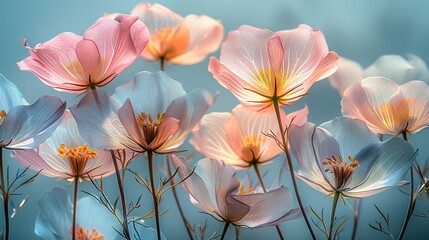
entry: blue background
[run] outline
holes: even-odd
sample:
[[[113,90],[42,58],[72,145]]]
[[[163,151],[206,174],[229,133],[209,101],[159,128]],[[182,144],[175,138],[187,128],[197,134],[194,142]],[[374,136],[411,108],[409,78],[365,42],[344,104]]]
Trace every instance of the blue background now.
[[[225,33],[235,29],[244,24],[265,28],[275,31],[294,28],[298,24],[304,23],[323,31],[330,48],[342,56],[356,60],[366,68],[382,54],[400,54],[415,53],[429,63],[429,13],[429,1],[380,0],[348,1],[335,0],[317,1],[293,1],[277,0],[255,1],[238,0],[234,1],[215,1],[187,0],[185,1],[158,1],[181,15],[194,14],[204,14],[221,20],[225,27]],[[21,39],[26,38],[31,46],[48,40],[60,33],[68,31],[81,34],[103,14],[115,12],[128,13],[140,1],[49,1],[45,0],[33,1],[1,1],[0,72],[19,87],[28,101],[33,102],[41,96],[46,94],[60,97],[68,102],[68,106],[74,105],[80,98],[73,95],[56,92],[41,82],[29,72],[21,72],[15,64],[29,55],[22,45]],[[375,218],[381,219],[375,212],[374,203],[391,216],[393,234],[398,235],[407,205],[407,196],[395,189],[364,200],[362,216],[359,226],[358,239],[382,239],[387,237],[368,228],[368,223],[373,223]],[[208,59],[198,64],[189,66],[166,65],[166,70],[170,76],[181,82],[187,91],[200,87],[208,89],[213,93],[219,91],[220,97],[209,111],[230,111],[238,102],[232,94],[218,84],[207,70]],[[11,239],[36,239],[34,232],[34,221],[39,210],[38,201],[42,193],[48,188],[58,185],[67,187],[71,191],[73,187],[66,182],[41,176],[34,183],[22,189],[23,195],[15,198],[17,202],[24,196],[30,196],[29,202],[11,222]],[[312,87],[309,95],[300,100],[295,107],[286,108],[287,112],[300,108],[307,104],[310,110],[309,121],[319,124],[340,115],[340,98],[335,90],[331,88],[328,81],[320,81]],[[161,204],[161,210],[171,210],[161,218],[162,231],[171,239],[186,239],[186,232],[178,216],[171,193],[167,193]],[[221,231],[223,224],[202,213],[190,203],[187,193],[182,188],[178,188],[187,215],[192,223],[202,224],[206,218],[209,224],[209,235],[214,231]],[[116,87],[132,79],[135,73],[143,70],[150,71],[158,71],[158,64],[147,62],[140,58],[105,88],[110,94]],[[331,199],[300,182],[300,186],[305,205],[311,206],[319,211],[324,207],[326,212],[330,212]],[[126,189],[128,200],[134,200],[143,193],[142,209],[138,213],[143,213],[152,207],[151,198],[142,186],[137,185],[129,174]],[[309,238],[302,218],[281,225],[287,239],[305,239]],[[426,239],[428,219],[412,217],[406,237],[410,239]],[[429,153],[427,147],[429,132],[426,130],[410,137],[411,144],[420,149],[419,161],[424,160]],[[271,227],[262,229],[246,230],[241,231],[242,239],[278,238],[275,229]],[[337,216],[345,215],[350,217],[347,225],[348,229],[341,235],[341,239],[348,239],[352,226],[352,213],[349,202],[346,206],[340,202]],[[279,157],[271,164],[261,168],[262,172],[267,172],[266,181],[273,181],[283,158]],[[147,175],[146,163],[139,159],[130,166],[142,174]],[[111,185],[107,192],[113,198],[117,196],[116,184],[112,176],[104,182]],[[21,166],[8,157],[10,152],[5,150],[6,164],[10,165],[12,173]],[[429,204],[419,201],[414,212],[419,213],[429,210]],[[286,173],[282,182],[290,187],[290,177]],[[92,191],[90,183],[83,183],[82,187]],[[228,238],[233,238],[233,229],[229,228]],[[192,147],[186,144],[182,147],[192,151]],[[149,225],[154,226],[153,220],[146,220]],[[157,162],[164,162],[161,156]],[[321,238],[323,235],[315,230]]]

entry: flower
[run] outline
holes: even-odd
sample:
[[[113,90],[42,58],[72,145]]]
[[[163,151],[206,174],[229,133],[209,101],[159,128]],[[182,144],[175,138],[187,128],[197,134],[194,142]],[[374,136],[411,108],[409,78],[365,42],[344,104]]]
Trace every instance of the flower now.
[[[46,240],[68,239],[72,239],[72,204],[66,189],[58,187],[54,187],[44,193],[39,201],[40,212],[36,218],[35,229],[35,234],[39,237]],[[120,230],[121,226],[114,216],[107,209],[91,196],[87,196],[77,200],[76,233],[76,239],[105,240],[111,240],[118,239],[119,235],[116,230]]]
[[[343,115],[344,116],[361,120],[365,122],[369,129],[375,133],[382,134],[397,135],[403,133],[415,133],[421,130],[427,126],[429,122],[429,86],[425,83],[421,81],[412,81],[399,85],[391,80],[381,77],[370,77],[355,83],[345,90],[341,104]]]
[[[62,115],[65,109],[66,104],[56,97],[50,96],[44,96],[38,99],[35,103],[28,105],[27,101],[23,98],[22,94],[16,86],[7,80],[4,76],[0,74],[0,147],[11,149],[26,149],[35,147],[49,137],[55,129],[59,122],[57,121]]]
[[[242,26],[237,30],[230,32],[221,46],[220,61],[212,57],[209,64],[209,70],[220,84],[232,92],[240,101],[245,106],[261,108],[269,108],[275,100],[281,105],[287,105],[307,94],[310,87],[318,80],[325,78],[334,73],[337,68],[338,55],[334,52],[328,52],[328,47],[322,33],[306,25],[299,25],[296,29],[281,31],[274,33],[266,29],[261,29],[248,26]]]
[[[149,61],[153,61],[164,60],[173,64],[178,64],[185,65],[199,63],[209,54],[217,50],[223,37],[224,28],[220,22],[204,15],[200,16],[193,15],[189,15],[184,18],[165,7],[159,4],[153,4],[144,2],[139,4],[132,10],[131,15],[138,16],[143,23],[148,27],[150,34],[150,40],[147,46],[142,53],[142,57]]]
[[[85,96],[78,105],[70,108],[77,121],[80,129],[85,139],[89,141],[91,145],[99,148],[118,149],[125,147],[137,152],[152,151],[156,153],[165,153],[170,152],[182,144],[188,134],[205,113],[214,100],[206,90],[197,89],[189,93],[185,92],[180,83],[172,79],[164,72],[153,73],[147,72],[136,73],[134,80],[117,88],[113,96],[109,98],[105,92],[92,91]]]
[[[226,221],[238,226],[254,228],[255,227],[274,226],[286,220],[289,220],[300,216],[300,210],[292,208],[292,196],[290,191],[284,186],[271,190],[266,193],[256,193],[251,189],[246,189],[237,178],[235,170],[230,166],[226,166],[222,161],[214,160],[207,158],[198,161],[194,170],[188,166],[186,162],[173,155],[173,162],[178,169],[181,179],[190,176],[181,184],[190,195],[191,202],[196,206],[220,221]]]
[[[329,77],[330,84],[342,95],[347,88],[354,83],[359,81],[367,77],[381,76],[390,79],[399,84],[403,84],[412,80],[416,80],[429,81],[429,71],[424,61],[419,57],[413,54],[409,54],[406,59],[398,55],[384,55],[380,57],[371,65],[364,70],[357,62],[344,58],[340,58],[338,70],[334,74]]]
[[[301,126],[295,126],[290,130],[291,147],[300,167],[296,175],[309,185],[317,190],[330,195],[338,192],[347,197],[360,198],[372,195],[393,187],[406,175],[417,154],[409,143],[397,137],[393,137],[386,141],[382,142],[368,129],[362,121],[341,117],[325,123],[318,127],[311,123],[306,123]]]
[[[24,40],[24,46],[30,51],[30,56],[18,63],[19,68],[24,71],[29,71],[36,75],[41,81],[59,91],[73,93],[82,93],[90,89],[104,86],[111,82],[114,78],[137,59],[149,40],[149,34],[147,28],[135,17],[124,15],[119,15],[114,19],[102,17],[81,36],[68,32],[62,33],[46,43],[39,44],[33,49],[28,46],[26,40]]]
[[[232,111],[232,113],[224,113],[216,112],[205,115],[197,126],[193,131],[193,137],[189,142],[194,146],[196,150],[201,152],[205,155],[210,158],[223,160],[226,164],[239,168],[251,167],[254,163],[264,163],[274,158],[282,152],[282,149],[278,147],[275,140],[270,137],[264,135],[264,133],[268,133],[272,130],[277,129],[277,119],[273,109],[267,109],[263,111],[254,111],[241,105],[237,105]],[[283,122],[288,123],[295,117],[294,123],[300,125],[307,121],[308,110],[306,106],[304,109],[286,115],[282,110]]]
[[[21,164],[37,171],[42,171],[41,173],[47,176],[62,179],[67,179],[72,181],[77,177],[81,180],[89,180],[88,175],[93,178],[98,178],[102,176],[107,176],[111,174],[115,171],[110,152],[106,150],[101,150],[97,151],[90,149],[79,133],[77,124],[69,110],[64,113],[61,123],[50,137],[44,142],[39,145],[36,149],[20,150],[12,152],[12,157],[18,160]]]

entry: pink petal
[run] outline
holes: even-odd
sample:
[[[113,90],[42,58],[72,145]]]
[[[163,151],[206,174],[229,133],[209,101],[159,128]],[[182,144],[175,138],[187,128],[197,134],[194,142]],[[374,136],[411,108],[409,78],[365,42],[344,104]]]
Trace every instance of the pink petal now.
[[[414,66],[410,64],[407,60],[402,57],[398,55],[383,55],[376,60],[372,65],[365,69],[364,73],[365,77],[380,76],[387,78],[397,83],[397,84],[401,84],[415,79],[410,78],[414,71]]]
[[[340,58],[339,61],[338,70],[332,75],[329,78],[330,83],[332,87],[333,87],[339,92],[340,96],[342,96],[347,87],[348,87],[354,83],[363,79],[364,77],[363,70],[361,66],[356,62],[345,58]]]
[[[93,79],[98,80],[99,78],[101,66],[101,60],[99,51],[97,46],[95,42],[91,40],[83,39],[77,44],[76,49],[76,53],[79,60],[85,72],[87,77]]]
[[[425,83],[421,81],[412,81],[399,86],[404,95],[407,100],[409,111],[410,119],[409,117],[407,128],[407,132],[414,133],[419,131],[425,128],[429,123],[429,86]]]
[[[221,23],[207,16],[200,16],[190,15],[185,18],[181,24],[185,25],[190,31],[189,39],[190,39],[189,45],[184,53],[173,58],[169,60],[171,63],[178,64],[194,64],[199,62],[203,60],[208,54],[213,52],[218,49],[223,37],[223,33],[224,29]]]
[[[229,145],[226,138],[225,124],[232,115],[229,113],[216,113],[211,113],[204,116],[197,127],[194,128],[193,132],[193,136],[190,141],[196,150],[203,153],[207,157],[224,161],[226,164],[231,165],[235,167],[246,167],[249,165],[240,159]]]
[[[159,124],[158,129],[155,137],[151,143],[149,145],[149,149],[157,150],[161,151],[166,150],[161,147],[168,139],[178,131],[179,127],[179,120],[171,117],[164,119],[160,125]]]
[[[106,150],[99,150],[101,151],[97,151],[97,157],[93,159],[88,160],[85,170],[91,178],[96,179],[100,178],[101,177],[106,177],[114,173],[115,171],[114,165],[112,160],[110,151]],[[86,174],[81,178],[88,181],[91,180],[87,178],[87,174]],[[119,166],[122,164],[118,164]]]
[[[146,25],[151,35],[158,29],[165,28],[177,27],[184,18],[162,5],[155,3],[154,4],[150,3],[143,2],[132,8],[131,15],[139,17],[142,22]]]
[[[407,101],[404,95],[397,84],[390,80],[380,77],[370,77],[354,84],[345,91],[343,96],[342,105],[343,115],[349,117],[364,121],[372,132],[380,134],[389,134],[396,135],[401,133],[406,128],[409,117],[409,113]]]
[[[142,150],[143,152],[148,149],[149,149],[149,146],[144,137],[137,123],[135,114],[133,108],[129,99],[127,99],[123,105],[118,111],[118,116],[122,124],[133,141],[139,145],[143,148]]]
[[[257,93],[257,89],[240,78],[232,72],[224,65],[215,58],[210,58],[209,66],[208,70],[212,73],[214,78],[223,86],[232,92],[240,101],[240,103],[248,107],[263,108],[269,107],[271,105],[271,101]]]
[[[301,126],[305,123],[306,123],[308,118],[309,112],[307,105],[304,105],[306,106],[302,109],[290,113],[286,115],[286,119],[284,120],[282,119],[283,124],[289,125],[291,122],[295,125],[297,126]]]

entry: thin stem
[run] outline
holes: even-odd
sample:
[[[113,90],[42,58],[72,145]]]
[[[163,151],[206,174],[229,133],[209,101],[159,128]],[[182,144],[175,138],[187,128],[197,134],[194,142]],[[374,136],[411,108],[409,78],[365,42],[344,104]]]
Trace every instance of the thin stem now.
[[[240,238],[240,227],[236,226],[235,227],[235,240],[239,240]]]
[[[118,164],[116,159],[114,150],[110,150],[111,155],[115,170],[115,173],[117,180],[118,187],[120,192],[120,196],[121,200],[123,217],[122,226],[124,233],[125,238],[128,240],[132,239],[130,237],[128,226],[127,213],[126,200],[125,196],[124,187],[122,183],[121,176],[120,172],[119,171]]]
[[[160,224],[159,219],[158,199],[156,193],[156,191],[154,181],[153,162],[153,152],[151,151],[147,151],[148,165],[150,177],[151,185],[151,189],[153,200],[154,207],[155,213],[156,226],[157,234],[157,239],[160,240],[161,240]]]
[[[262,176],[260,173],[258,165],[256,161],[254,161],[253,165],[257,176],[258,178],[262,188],[263,188],[264,193],[267,193],[267,190],[263,181]],[[279,225],[275,225],[277,232],[280,238],[280,239],[284,240],[284,237],[281,229]]]
[[[73,208],[72,225],[72,239],[75,240],[76,238],[76,220],[77,202],[78,188],[79,180],[79,176],[75,176],[74,181],[74,187],[73,204]]]
[[[161,57],[160,60],[160,70],[163,71],[164,71],[165,65],[165,61],[163,57]]]
[[[189,239],[193,240],[193,237],[191,232],[188,227],[188,222],[185,216],[179,200],[175,187],[172,188],[173,195],[177,205],[180,215],[185,226],[189,237]],[[175,185],[174,178],[171,178],[172,177],[171,167],[170,166],[170,162],[168,158],[165,160],[167,160],[168,178],[170,178],[171,185]]]
[[[230,222],[225,222],[225,224],[221,235],[220,240],[223,240],[225,237],[227,231],[230,224]]]
[[[356,239],[357,232],[359,220],[361,208],[362,207],[362,203],[363,199],[356,199],[357,203],[355,203],[354,216],[354,221],[352,235],[351,239],[354,240]]]
[[[328,240],[329,240],[333,239],[332,234],[333,229],[335,221],[335,217],[336,209],[338,201],[340,194],[340,192],[335,192],[333,202],[331,214],[330,225],[328,237]]]
[[[282,139],[282,143],[283,149],[286,155],[288,166],[290,173],[291,178],[293,185],[294,190],[299,206],[299,207],[304,218],[305,222],[313,240],[317,239],[316,238],[316,237],[311,226],[307,215],[302,203],[295,177],[293,165],[291,157],[288,148],[288,144],[285,137],[283,125],[281,120],[279,103],[277,98],[273,98],[273,105],[275,110],[279,128],[281,137]]]
[[[4,181],[3,162],[3,156],[2,151],[3,153],[3,147],[0,147],[0,181],[2,189],[3,203],[4,210],[5,228],[5,232],[4,239],[7,240],[9,239],[9,195],[6,187]]]
[[[410,169],[410,195],[408,207],[407,211],[401,231],[398,238],[399,240],[403,239],[405,233],[409,222],[413,214],[414,209],[415,205],[416,199],[414,195],[414,179],[413,166],[411,166]],[[407,133],[405,131],[401,133],[405,141],[408,141]]]

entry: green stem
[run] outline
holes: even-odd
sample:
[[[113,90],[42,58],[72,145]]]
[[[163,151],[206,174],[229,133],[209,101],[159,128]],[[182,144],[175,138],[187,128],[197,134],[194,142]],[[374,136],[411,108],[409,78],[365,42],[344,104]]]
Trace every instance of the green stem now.
[[[332,233],[335,221],[335,217],[336,209],[338,201],[340,194],[340,192],[335,192],[334,195],[333,203],[332,208],[330,222],[330,227],[329,229],[328,240],[334,239],[332,237]]]
[[[413,166],[411,166],[410,169],[410,195],[408,207],[407,211],[401,231],[398,238],[399,240],[403,239],[405,233],[409,222],[413,214],[414,209],[415,207],[416,199],[414,195],[414,179]],[[406,141],[408,141],[407,133],[405,132],[406,131],[402,132],[403,139]]]
[[[10,226],[9,217],[9,195],[7,190],[7,186],[5,186],[4,178],[3,163],[3,156],[2,151],[3,153],[3,147],[0,147],[0,181],[2,189],[3,203],[4,210],[5,228],[5,232],[4,239],[7,240],[9,239],[9,224]]]
[[[121,175],[119,171],[118,164],[116,159],[114,150],[110,150],[111,155],[115,170],[115,174],[117,179],[118,189],[119,187],[121,201],[123,217],[122,226],[124,233],[125,238],[128,240],[132,239],[130,237],[128,226],[127,213],[126,200],[125,196],[124,187],[121,180]]]
[[[73,208],[72,225],[72,239],[75,240],[76,238],[76,218],[77,204],[78,186],[79,180],[79,176],[75,176],[74,179],[74,187],[73,204]]]
[[[259,168],[257,162],[258,161],[254,161],[253,165],[257,176],[258,178],[262,188],[263,188],[264,193],[267,193],[267,190],[263,181],[262,176],[260,173]],[[278,234],[280,238],[280,239],[284,240],[284,237],[281,229],[279,225],[277,225],[275,226]]]
[[[305,222],[313,240],[317,239],[316,238],[305,210],[303,206],[302,202],[296,181],[293,165],[291,156],[290,155],[287,142],[284,134],[284,130],[283,125],[281,120],[279,103],[277,97],[273,97],[273,105],[275,110],[280,133],[282,139],[282,143],[283,149],[285,153],[292,182],[295,194],[296,197],[299,205],[299,207],[304,218]]]
[[[225,224],[221,235],[220,240],[223,240],[225,237],[227,231],[230,224],[230,222],[225,222]]]
[[[156,226],[157,234],[157,239],[160,240],[161,240],[161,236],[160,227],[159,217],[158,200],[156,192],[154,180],[153,163],[153,152],[151,151],[147,151],[148,165],[150,177],[151,185],[151,189],[154,207],[155,215]]]
[[[351,239],[354,240],[356,239],[357,232],[359,220],[361,208],[362,207],[362,203],[363,199],[357,199],[354,201],[359,201],[355,204],[354,215],[354,219],[352,235]]]
[[[188,222],[185,216],[179,200],[175,187],[172,188],[173,195],[177,205],[180,215],[185,226],[189,237],[189,239],[193,240],[193,236],[188,227]],[[170,162],[168,158],[165,160],[167,160],[168,178],[170,178],[171,185],[175,185],[174,178],[171,178],[172,177],[171,167],[170,166]]]

